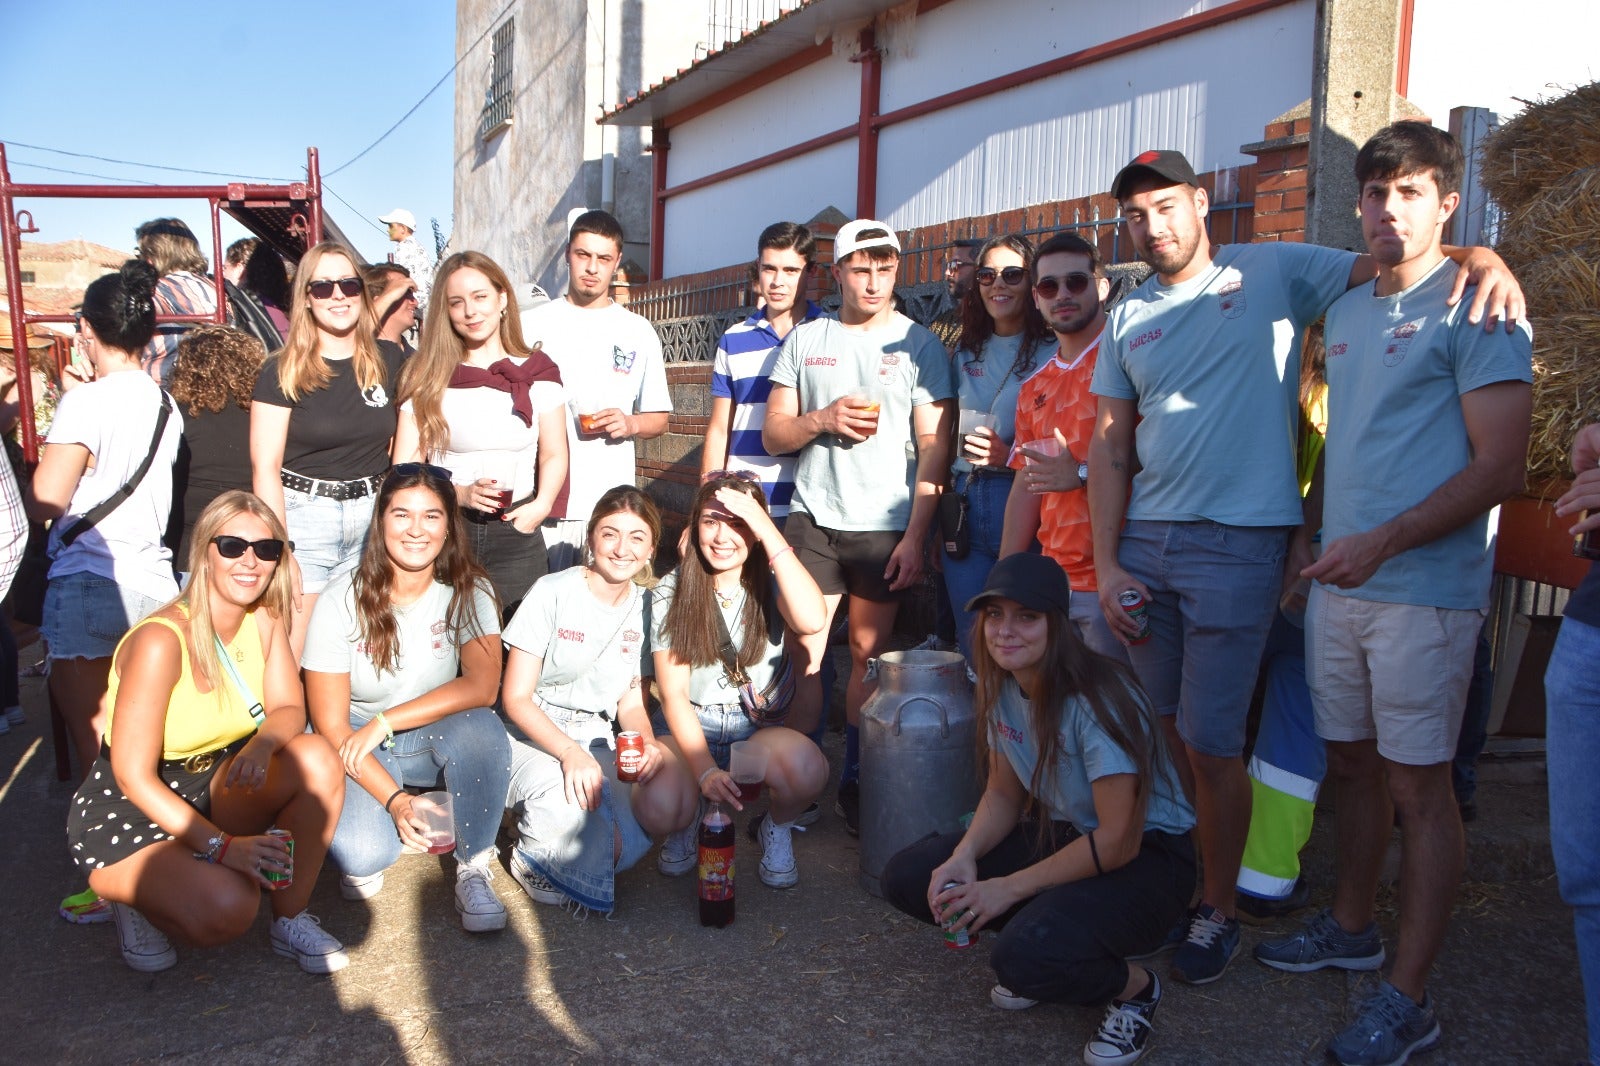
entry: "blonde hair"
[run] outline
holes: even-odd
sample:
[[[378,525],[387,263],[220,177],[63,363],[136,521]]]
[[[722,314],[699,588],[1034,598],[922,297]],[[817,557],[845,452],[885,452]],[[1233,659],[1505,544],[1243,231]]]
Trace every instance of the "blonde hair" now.
[[[139,257],[154,266],[161,277],[178,271],[201,275],[207,271],[207,262],[194,235],[185,222],[176,218],[160,218],[143,223],[136,232]]]
[[[471,250],[450,255],[440,264],[431,288],[436,310],[425,317],[420,347],[403,368],[398,390],[400,405],[410,400],[418,429],[421,454],[434,460],[446,452],[451,433],[442,413],[442,398],[453,372],[466,356],[466,347],[449,319],[444,295],[450,276],[464,268],[481,272],[506,300],[499,327],[499,340],[508,356],[525,357],[531,352],[523,337],[512,286],[505,272],[488,255]]]
[[[320,352],[321,331],[312,314],[309,300],[308,283],[324,258],[336,255],[350,262],[352,276],[360,277],[355,255],[340,243],[325,241],[309,249],[299,262],[292,291],[289,330],[283,348],[276,353],[279,389],[287,399],[296,403],[303,395],[326,388],[332,377],[331,368]],[[386,383],[386,370],[375,340],[378,324],[364,285],[356,296],[359,308],[352,365],[359,388],[364,391]]]

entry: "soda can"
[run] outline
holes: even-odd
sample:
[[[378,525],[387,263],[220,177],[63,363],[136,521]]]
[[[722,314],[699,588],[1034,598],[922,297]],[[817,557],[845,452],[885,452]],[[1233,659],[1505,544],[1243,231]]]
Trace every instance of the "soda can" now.
[[[1141,593],[1131,588],[1122,592],[1118,597],[1119,603],[1128,615],[1139,624],[1138,634],[1127,642],[1132,645],[1142,644],[1149,640],[1151,633],[1146,602]]]
[[[616,755],[618,780],[622,782],[635,782],[643,765],[645,749],[642,733],[635,731],[624,731],[617,737]]]
[[[290,887],[293,883],[294,838],[290,831],[274,827],[267,830],[265,835],[281,839],[288,851],[290,869],[286,871],[267,869],[262,869],[262,875],[271,885],[272,889],[279,890]]]
[[[976,945],[979,938],[977,933],[966,927],[958,929],[952,928],[953,924],[970,911],[964,908],[961,912],[949,917],[941,926],[946,948],[960,950]],[[950,881],[941,886],[941,892],[959,886],[960,882]]]

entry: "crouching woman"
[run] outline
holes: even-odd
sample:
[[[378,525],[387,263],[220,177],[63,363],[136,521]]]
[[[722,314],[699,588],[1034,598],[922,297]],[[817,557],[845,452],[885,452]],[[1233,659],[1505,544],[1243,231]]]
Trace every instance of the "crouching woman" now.
[[[1024,553],[1002,559],[966,609],[977,612],[974,646],[979,759],[987,762],[987,785],[968,830],[915,843],[891,859],[884,873],[885,897],[906,914],[957,932],[997,929],[991,962],[999,979],[990,999],[1004,1009],[1023,1009],[1041,1001],[1109,1006],[1083,1054],[1087,1064],[1125,1064],[1142,1056],[1162,989],[1153,972],[1125,961],[1155,951],[1188,904],[1195,880],[1195,857],[1187,835],[1194,822],[1150,707],[1127,668],[1087,650],[1070,618],[1070,590],[1062,569],[1046,557]]]

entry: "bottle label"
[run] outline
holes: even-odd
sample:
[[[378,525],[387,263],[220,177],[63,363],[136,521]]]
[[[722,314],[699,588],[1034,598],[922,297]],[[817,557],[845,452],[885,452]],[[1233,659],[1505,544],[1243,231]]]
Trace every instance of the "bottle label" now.
[[[700,899],[712,901],[728,900],[734,898],[734,847],[712,848],[701,846],[699,850],[698,878]]]

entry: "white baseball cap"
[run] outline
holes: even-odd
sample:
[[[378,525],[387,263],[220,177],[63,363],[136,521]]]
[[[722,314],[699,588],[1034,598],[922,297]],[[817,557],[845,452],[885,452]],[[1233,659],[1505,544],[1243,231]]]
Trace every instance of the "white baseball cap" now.
[[[378,220],[386,224],[401,224],[414,231],[416,230],[416,221],[412,212],[403,208],[397,208],[384,216],[380,216]]]
[[[833,261],[838,263],[857,250],[885,247],[891,249],[898,254],[902,250],[894,230],[885,223],[870,219],[856,219],[841,226],[834,238]],[[863,231],[881,230],[883,235],[860,237]]]

